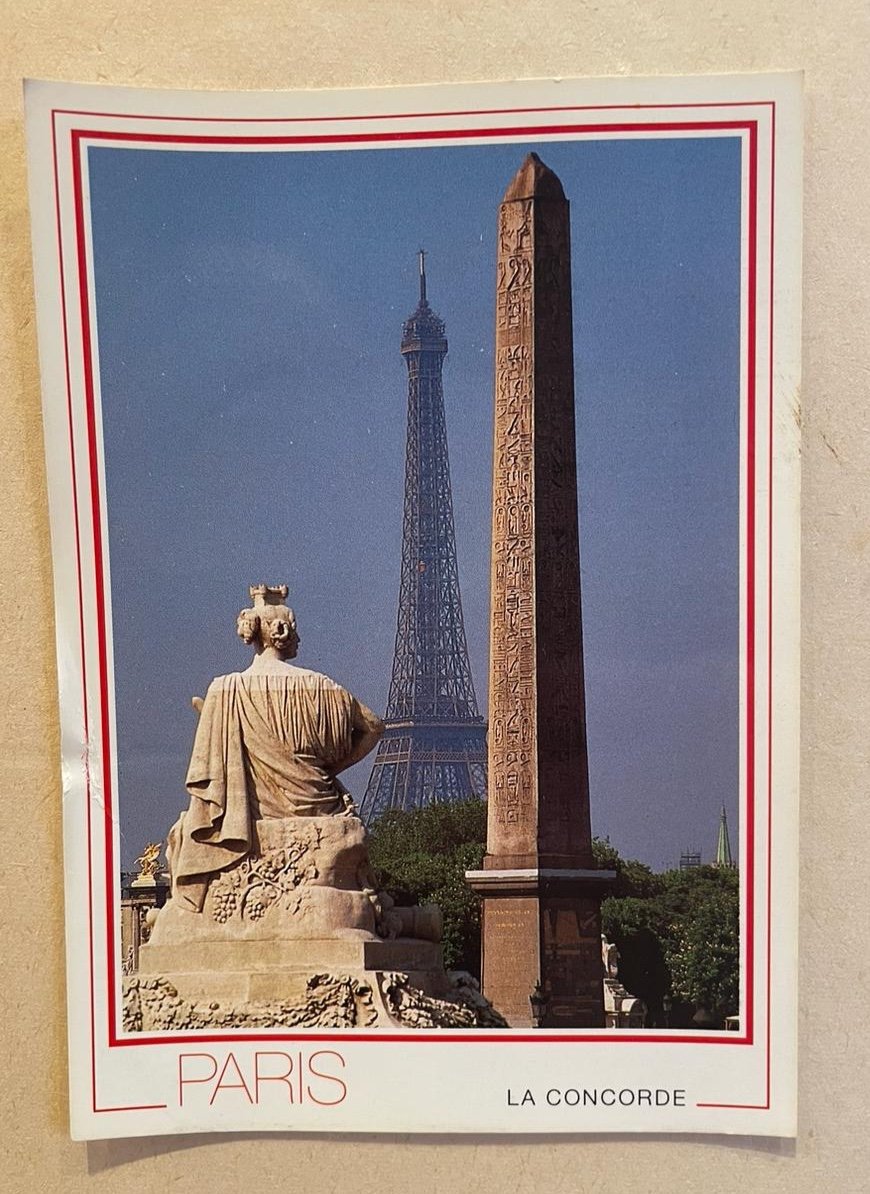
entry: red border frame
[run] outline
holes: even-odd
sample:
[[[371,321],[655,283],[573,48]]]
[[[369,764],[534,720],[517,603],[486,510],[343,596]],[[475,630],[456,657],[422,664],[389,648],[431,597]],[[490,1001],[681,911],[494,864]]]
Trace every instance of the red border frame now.
[[[337,1041],[501,1043],[643,1043],[752,1045],[754,1041],[755,691],[755,542],[756,520],[755,467],[758,253],[758,120],[740,119],[545,125],[331,134],[218,136],[201,134],[144,133],[81,128],[68,129],[72,161],[79,302],[83,351],[90,493],[94,540],[104,801],[108,1011],[108,1047],[275,1041]],[[82,177],[83,142],[102,141],[175,145],[239,145],[374,144],[500,137],[526,140],[549,135],[704,132],[729,130],[748,134],[749,188],[748,200],[747,450],[746,717],[746,878],[745,1033],[684,1036],[624,1033],[592,1036],[580,1033],[567,1036],[542,1033],[387,1033],[358,1031],[325,1033],[233,1033],[231,1037],[204,1033],[166,1037],[117,1037],[117,995],[114,888],[115,877],[105,584],[95,406],[93,346],[90,323],[86,231]],[[71,378],[57,155],[57,115],[73,115],[173,121],[239,123],[298,123],[357,120],[390,120],[455,116],[638,109],[630,105],[588,105],[571,107],[496,109],[463,112],[378,114],[374,116],[274,118],[161,117],[55,109],[51,110],[56,210],[75,527],[85,733],[89,742],[80,528],[77,488]],[[772,708],[772,496],[768,498],[768,765],[766,1099],[764,1104],[696,1104],[766,1110],[770,1105],[770,874],[771,862],[770,719]],[[775,101],[643,105],[648,109],[767,107],[771,110],[770,283],[769,443],[772,463],[773,336],[773,151],[775,147]],[[162,1109],[165,1103],[138,1107],[97,1107],[96,1091],[92,842],[90,767],[86,754],[87,828],[88,850],[92,1104],[94,1111]]]

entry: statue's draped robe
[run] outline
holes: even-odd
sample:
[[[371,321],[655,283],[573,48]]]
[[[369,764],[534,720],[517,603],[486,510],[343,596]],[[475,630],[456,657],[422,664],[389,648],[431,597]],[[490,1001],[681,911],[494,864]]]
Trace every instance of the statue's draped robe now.
[[[259,818],[330,815],[344,811],[343,790],[332,769],[350,754],[356,704],[351,694],[324,675],[287,665],[286,672],[236,673],[216,678],[209,686],[200,715],[186,782],[191,799],[189,808],[170,832],[169,849],[174,898],[190,910],[201,911],[210,877],[246,857],[252,846],[252,823]]]

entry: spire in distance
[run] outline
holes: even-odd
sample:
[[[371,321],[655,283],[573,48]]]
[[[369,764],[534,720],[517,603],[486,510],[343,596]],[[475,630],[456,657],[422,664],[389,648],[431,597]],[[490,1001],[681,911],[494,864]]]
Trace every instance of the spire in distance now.
[[[726,810],[724,804],[721,809],[717,844],[716,859],[715,863],[717,867],[733,869],[735,865],[731,849]]]

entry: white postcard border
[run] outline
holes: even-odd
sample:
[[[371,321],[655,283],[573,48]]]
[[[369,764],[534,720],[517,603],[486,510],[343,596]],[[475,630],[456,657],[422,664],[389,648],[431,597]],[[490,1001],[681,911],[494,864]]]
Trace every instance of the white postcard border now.
[[[798,381],[800,177],[799,81],[796,75],[647,80],[602,80],[291,94],[149,92],[35,83],[28,87],[31,197],[55,578],[63,753],[72,1121],[76,1138],[207,1130],[478,1131],[716,1131],[788,1135],[794,1132],[797,785],[798,499]],[[680,135],[665,124],[700,125],[743,125],[747,193],[742,328],[755,327],[755,357],[742,372],[742,405],[755,396],[754,452],[749,456],[748,418],[741,425],[742,584],[754,616],[741,618],[741,701],[753,684],[755,716],[742,730],[741,867],[755,854],[754,884],[743,884],[742,939],[755,1018],[738,1036],[654,1031],[634,1039],[624,1031],[537,1033],[534,1043],[517,1031],[439,1034],[334,1032],[198,1034],[183,1044],[178,1033],[137,1039],[120,1033],[119,982],[107,982],[106,973],[119,971],[117,933],[108,934],[117,909],[117,828],[111,813],[116,760],[103,758],[105,731],[115,733],[110,648],[101,653],[101,630],[110,644],[111,622],[106,534],[93,292],[78,268],[89,263],[85,146],[90,142],[167,146],[167,137],[214,138],[201,151],[241,136],[257,151],[290,134],[304,150],[381,146],[399,149],[450,133],[453,144],[580,137]],[[274,1077],[263,1104],[247,1102],[242,1083],[207,1101],[214,1083],[195,1080],[214,1065],[249,1074],[255,1053],[292,1056],[296,1098],[288,1109],[280,1079]],[[587,1086],[616,1091],[649,1086],[652,1072],[661,1089],[685,1091],[686,1106],[572,1106],[548,1102],[546,1092]],[[539,1091],[535,1103],[510,1103],[526,1090]],[[89,318],[89,354],[85,354],[82,307]],[[755,535],[752,560],[745,553],[749,522]],[[703,135],[735,135],[735,129],[709,128]],[[769,703],[772,665],[777,691]],[[751,763],[753,791],[744,784]]]

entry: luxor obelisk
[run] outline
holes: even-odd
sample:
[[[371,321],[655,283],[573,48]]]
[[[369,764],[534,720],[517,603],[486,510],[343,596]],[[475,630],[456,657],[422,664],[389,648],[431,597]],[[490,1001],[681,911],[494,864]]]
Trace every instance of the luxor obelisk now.
[[[531,153],[509,186],[499,211],[496,335],[488,778],[488,838],[483,870],[467,874],[469,885],[483,897],[482,976],[484,993],[512,1026],[604,1027],[599,901],[610,873],[596,870],[592,854],[586,740],[580,591],[574,405],[569,208],[559,178]]]

